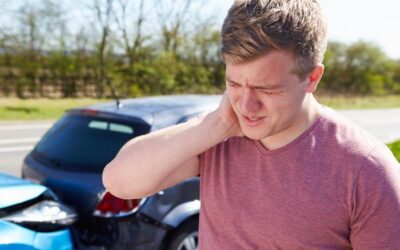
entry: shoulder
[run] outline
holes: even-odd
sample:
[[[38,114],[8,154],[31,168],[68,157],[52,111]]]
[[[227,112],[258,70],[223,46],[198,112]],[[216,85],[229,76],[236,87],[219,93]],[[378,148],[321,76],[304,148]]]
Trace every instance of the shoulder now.
[[[360,169],[353,185],[351,215],[352,243],[355,248],[364,249],[369,249],[373,247],[375,249],[398,249],[397,247],[400,243],[398,236],[400,232],[400,165],[388,148],[383,145],[377,145],[364,160],[364,163]],[[375,236],[380,234],[380,238]]]
[[[321,121],[317,131],[319,133],[319,137],[327,143],[331,151],[337,151],[344,155],[355,156],[368,157],[375,148],[380,148],[383,144],[375,138],[368,132],[359,126],[337,112],[329,108],[325,108],[321,115]]]
[[[362,181],[363,178],[370,179],[371,181],[380,179],[385,181],[394,177],[400,184],[400,167],[398,162],[391,151],[384,143],[379,141],[366,131],[346,118],[340,115],[336,112],[332,110],[327,110],[327,112],[323,115],[322,130],[326,130],[330,138],[331,149],[342,155],[342,162],[355,167],[358,172],[358,181]]]
[[[365,178],[378,180],[381,179],[387,181],[391,184],[395,185],[400,189],[400,164],[394,156],[388,147],[382,143],[375,146],[369,153],[365,159],[361,167],[359,179]]]
[[[344,171],[344,174],[350,176],[353,184],[358,181],[362,181],[363,178],[369,179],[374,182],[375,177],[383,179],[394,178],[400,183],[400,179],[399,174],[400,168],[399,164],[388,147],[383,143],[379,141],[366,131],[333,110],[327,109],[321,117],[321,120],[316,130],[314,135],[316,143],[315,147],[319,159],[324,159],[323,163],[329,163],[328,165],[335,169],[340,169]]]
[[[321,123],[319,129],[319,133],[330,143],[326,143],[328,152],[338,158],[341,163],[351,167],[358,172],[357,176],[359,182],[364,180],[375,181],[381,180],[385,181],[395,178],[400,186],[400,167],[398,162],[388,147],[383,143],[379,141],[366,131],[346,118],[331,109],[326,108],[322,114]]]

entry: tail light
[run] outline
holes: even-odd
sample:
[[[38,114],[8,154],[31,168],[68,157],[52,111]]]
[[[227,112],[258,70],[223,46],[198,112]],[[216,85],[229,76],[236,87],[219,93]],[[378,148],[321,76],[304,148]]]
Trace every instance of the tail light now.
[[[110,193],[109,192],[105,192],[94,213],[96,216],[107,217],[126,215],[136,211],[140,204],[141,199],[122,199],[114,196]]]
[[[91,109],[84,109],[80,111],[82,114],[87,115],[97,115],[99,112],[97,110]]]

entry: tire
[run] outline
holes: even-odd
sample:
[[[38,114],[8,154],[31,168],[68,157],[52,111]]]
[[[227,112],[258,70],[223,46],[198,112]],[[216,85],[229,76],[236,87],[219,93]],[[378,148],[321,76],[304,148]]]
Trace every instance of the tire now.
[[[197,250],[198,248],[198,222],[199,224],[198,218],[194,218],[196,219],[191,219],[190,221],[186,222],[175,231],[167,247],[168,250]]]

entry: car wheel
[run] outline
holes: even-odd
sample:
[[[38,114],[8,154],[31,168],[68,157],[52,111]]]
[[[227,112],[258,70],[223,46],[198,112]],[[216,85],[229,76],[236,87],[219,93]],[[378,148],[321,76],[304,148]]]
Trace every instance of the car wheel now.
[[[193,219],[185,223],[180,227],[177,230],[174,234],[167,249],[170,250],[197,250],[198,248],[198,219]]]

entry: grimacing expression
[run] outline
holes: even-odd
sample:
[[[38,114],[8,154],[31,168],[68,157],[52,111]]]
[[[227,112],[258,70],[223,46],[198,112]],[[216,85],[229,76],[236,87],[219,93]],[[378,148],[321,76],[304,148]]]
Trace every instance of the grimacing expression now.
[[[251,139],[260,140],[287,132],[302,122],[302,114],[304,98],[309,91],[308,86],[308,79],[302,80],[292,71],[293,57],[292,53],[287,51],[282,51],[274,50],[266,54],[250,61],[239,63],[230,63],[226,59],[226,86],[230,103],[237,116],[243,134]]]

